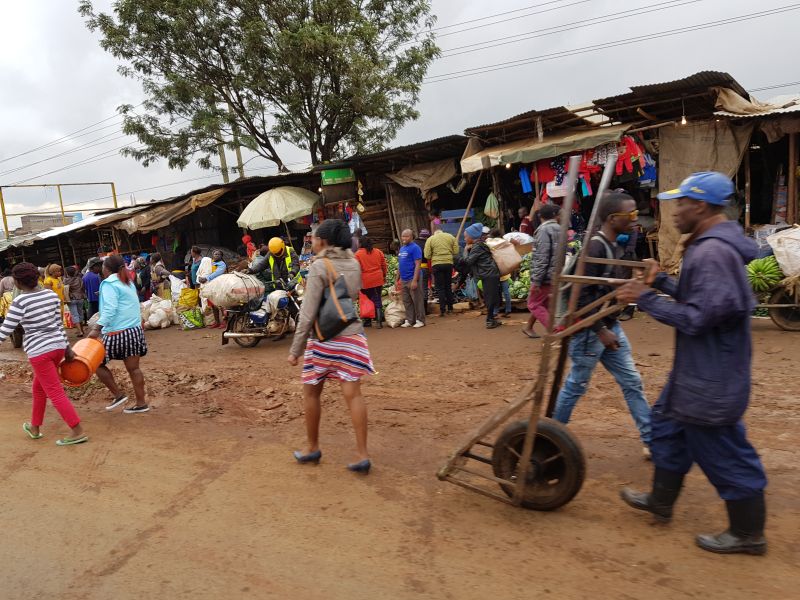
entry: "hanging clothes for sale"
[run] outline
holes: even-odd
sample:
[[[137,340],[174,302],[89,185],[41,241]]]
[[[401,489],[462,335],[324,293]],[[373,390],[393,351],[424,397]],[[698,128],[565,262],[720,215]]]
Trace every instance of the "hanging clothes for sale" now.
[[[526,167],[521,167],[519,170],[519,175],[523,193],[527,194],[532,192],[532,188],[530,175]]]

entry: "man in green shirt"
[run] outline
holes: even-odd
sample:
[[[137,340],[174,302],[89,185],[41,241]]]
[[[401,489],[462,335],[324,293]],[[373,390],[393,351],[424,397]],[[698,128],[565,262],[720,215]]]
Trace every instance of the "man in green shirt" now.
[[[459,249],[457,241],[453,235],[441,230],[440,225],[434,225],[434,234],[425,242],[424,256],[428,261],[433,277],[442,316],[448,312],[452,313],[454,301],[451,285],[454,259],[459,253]]]

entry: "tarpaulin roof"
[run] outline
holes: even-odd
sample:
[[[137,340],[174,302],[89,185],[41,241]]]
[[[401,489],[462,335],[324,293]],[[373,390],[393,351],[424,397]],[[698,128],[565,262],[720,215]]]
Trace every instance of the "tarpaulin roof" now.
[[[408,187],[419,188],[424,196],[427,192],[436,187],[444,184],[451,180],[458,174],[454,158],[450,158],[444,160],[413,165],[406,167],[395,173],[388,173],[387,177],[398,184],[404,187]]]
[[[619,141],[624,133],[631,126],[627,124],[619,124],[606,127],[600,127],[588,130],[576,130],[559,132],[540,141],[538,137],[530,138],[488,148],[477,153],[461,159],[461,169],[463,173],[475,172],[489,167],[513,163],[529,163],[567,153],[589,149],[606,143]]]
[[[209,205],[225,193],[229,191],[229,187],[221,187],[206,192],[195,194],[183,200],[144,210],[129,218],[113,224],[114,228],[123,230],[130,234],[137,232],[143,232],[152,231],[164,227],[202,207]]]

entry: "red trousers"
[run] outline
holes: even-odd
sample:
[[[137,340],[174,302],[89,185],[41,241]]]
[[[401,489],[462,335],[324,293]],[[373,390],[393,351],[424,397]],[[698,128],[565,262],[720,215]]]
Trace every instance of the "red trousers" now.
[[[49,352],[29,359],[34,373],[32,388],[33,403],[31,425],[38,427],[42,425],[48,396],[66,424],[71,428],[80,423],[80,419],[74,407],[64,391],[58,372],[58,366],[64,358],[65,350],[61,349]]]
[[[548,310],[549,298],[551,291],[551,285],[543,285],[535,293],[532,287],[527,300],[528,308],[532,315],[546,327],[549,322],[549,314]]]

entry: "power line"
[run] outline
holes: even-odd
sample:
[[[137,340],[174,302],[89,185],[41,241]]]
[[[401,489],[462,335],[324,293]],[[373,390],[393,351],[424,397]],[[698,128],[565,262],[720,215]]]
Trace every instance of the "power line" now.
[[[487,41],[470,44],[445,50],[445,54],[439,58],[446,58],[493,48],[531,39],[538,38],[624,19],[679,7],[700,2],[706,0],[671,0],[667,2],[660,2],[645,6],[564,24],[558,25]]]
[[[630,44],[678,35],[685,33],[718,27],[739,22],[744,22],[773,15],[796,10],[800,7],[799,3],[778,8],[690,26],[611,42],[607,42],[570,50],[563,51],[490,65],[435,75],[429,77],[424,80],[423,84],[435,83],[512,68],[524,65],[547,61]]]
[[[750,92],[755,92],[764,91],[781,88],[795,86],[800,86],[800,81],[790,82],[786,83],[767,86],[756,88],[750,89],[746,91]]]
[[[531,9],[558,3],[565,1],[566,0],[552,0],[550,1],[531,5],[521,8],[485,16],[455,23],[448,25],[432,28],[431,31],[436,31],[473,23],[511,14],[526,11]]]
[[[9,185],[20,185],[45,176],[71,169],[75,167],[97,162],[118,155],[118,151],[130,145],[126,143],[114,149],[104,151],[104,152],[60,168],[21,180],[15,182]]]
[[[592,0],[578,0],[564,5],[522,15],[518,15],[514,17],[463,29],[438,35],[437,38],[445,37],[508,22],[516,19],[559,10],[573,6],[590,2]],[[489,19],[496,17],[528,10],[551,4],[562,2],[566,0],[557,0],[540,4],[536,4],[523,8],[487,16],[450,25],[432,29],[429,31],[435,31],[456,26]],[[399,45],[404,46],[412,44],[418,41],[419,37],[427,33],[424,31],[417,34],[410,40]]]
[[[125,138],[132,137],[126,134],[115,136],[117,132],[112,132],[74,148],[35,162],[20,166],[1,173],[0,176],[2,176],[27,169],[33,166],[68,155]],[[175,121],[174,125],[180,125],[190,120],[188,118],[182,117]],[[165,127],[171,124],[167,123],[158,125]],[[110,137],[112,139],[104,139]]]
[[[110,120],[118,118],[120,114],[116,114],[112,116],[72,132],[62,137],[37,147],[4,159],[0,159],[0,164],[14,159],[58,144],[68,140],[74,136],[81,137],[97,131],[86,132],[79,136],[77,134],[84,132]],[[113,124],[99,129],[98,131],[119,124]],[[145,103],[143,102],[133,107],[136,108],[141,106]]]

